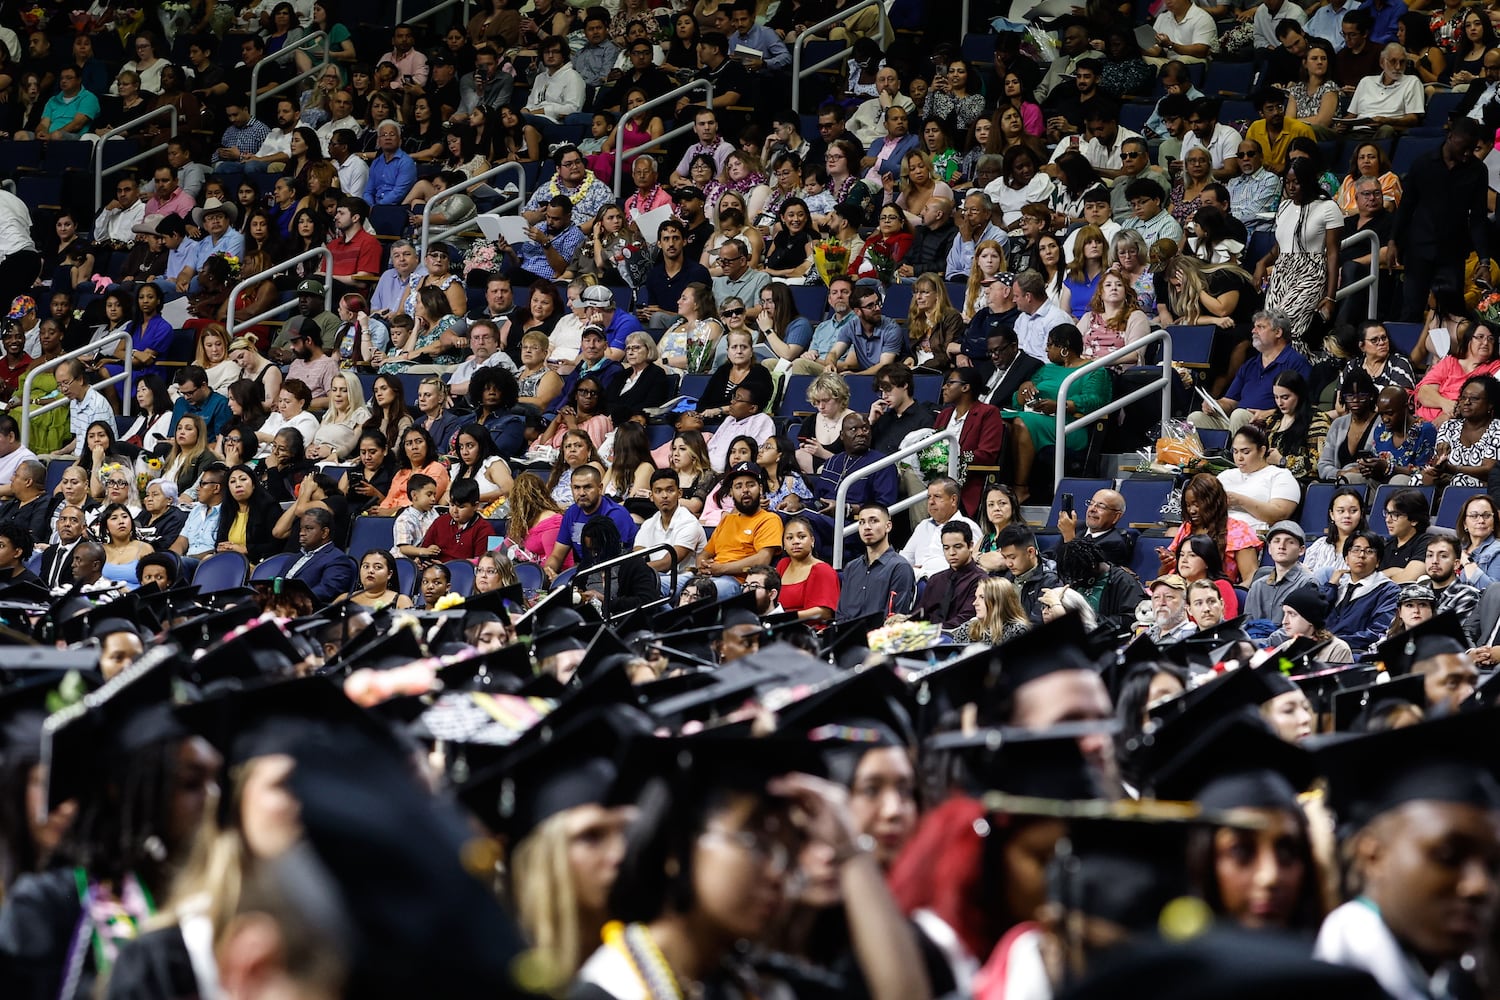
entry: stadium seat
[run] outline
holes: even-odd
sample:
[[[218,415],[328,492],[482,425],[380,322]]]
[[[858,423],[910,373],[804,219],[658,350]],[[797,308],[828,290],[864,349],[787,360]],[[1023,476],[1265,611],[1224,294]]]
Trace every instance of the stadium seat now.
[[[1230,62],[1216,59],[1206,67],[1201,91],[1208,96],[1223,96],[1246,97],[1250,93],[1255,65],[1249,62]],[[1232,121],[1236,119],[1221,109],[1220,121]]]
[[[913,286],[909,284],[892,284],[886,289],[883,301],[882,312],[885,317],[900,322],[905,322],[908,317],[911,305]]]
[[[1399,142],[1391,159],[1391,168],[1397,175],[1404,176],[1419,158],[1440,148],[1443,139],[1435,137],[1419,137],[1407,136]]]
[[[701,397],[709,382],[711,376],[706,374],[685,374],[682,379],[678,394],[690,397],[696,400]]]
[[[1316,537],[1322,535],[1326,529],[1329,505],[1338,488],[1337,484],[1316,482],[1308,484],[1304,492],[1301,514],[1299,521],[1309,543]]]
[[[193,577],[192,585],[198,588],[203,593],[215,593],[244,586],[249,570],[249,564],[244,555],[236,552],[219,552],[210,556],[200,563]]]
[[[1206,367],[1209,363],[1215,327],[1200,325],[1171,325],[1166,328],[1171,337],[1172,359],[1175,363],[1180,363],[1196,367]]]
[[[1090,498],[1099,490],[1114,488],[1113,480],[1092,478],[1087,479],[1081,478],[1063,477],[1056,485],[1052,504],[1045,527],[1049,529],[1056,528],[1062,503],[1062,495],[1067,492],[1073,495],[1074,512],[1081,517]]]
[[[281,553],[268,558],[256,566],[251,574],[250,580],[272,580],[279,576],[283,576],[288,568],[293,564],[297,557],[297,553]]]
[[[514,566],[517,577],[523,588],[528,593],[538,593],[546,590],[545,578],[541,568],[532,563],[516,562]]]
[[[1383,324],[1391,340],[1392,349],[1398,351],[1409,358],[1421,335],[1422,327],[1421,323],[1388,321]]]
[[[373,549],[391,550],[393,543],[394,518],[363,515],[353,519],[347,550],[357,557]]]
[[[822,320],[827,308],[827,287],[820,285],[788,285],[799,316],[808,320],[815,326]]]
[[[451,575],[450,591],[466,597],[472,595],[475,576],[474,565],[466,560],[452,560],[445,563]]]
[[[1139,524],[1156,523],[1160,521],[1160,510],[1173,489],[1173,480],[1166,478],[1128,477],[1120,481],[1118,489],[1125,501],[1125,510],[1121,520],[1128,524]]]
[[[1486,489],[1482,487],[1448,486],[1443,492],[1433,519],[1433,525],[1459,530],[1464,526],[1459,523],[1460,511],[1469,498],[1477,494],[1485,493]]]
[[[874,383],[875,379],[873,375],[846,375],[845,379],[850,391],[850,399],[849,406],[854,412],[867,414],[877,397]]]
[[[397,579],[397,585],[399,592],[411,596],[415,596],[419,579],[419,575],[415,565],[411,559],[403,557],[399,557],[394,560]],[[356,571],[356,581],[359,575]]]
[[[1143,587],[1160,575],[1160,562],[1157,554],[1159,550],[1170,545],[1171,540],[1169,536],[1144,536],[1138,539],[1129,569],[1140,579]]]
[[[370,222],[378,235],[387,236],[401,236],[405,233],[408,223],[408,210],[401,205],[376,205],[371,208]]]
[[[774,416],[789,419],[799,412],[810,412],[812,408],[806,397],[808,389],[815,377],[811,375],[791,375],[784,378],[781,399]]]

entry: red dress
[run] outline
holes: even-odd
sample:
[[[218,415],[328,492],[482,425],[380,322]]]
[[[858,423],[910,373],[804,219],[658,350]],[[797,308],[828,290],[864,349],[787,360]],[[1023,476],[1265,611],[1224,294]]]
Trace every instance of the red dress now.
[[[820,560],[815,561],[807,578],[799,583],[782,583],[779,605],[787,612],[798,612],[817,607],[827,608],[831,611],[838,608],[840,593],[840,584],[837,574],[829,564]],[[789,558],[783,557],[776,566],[777,572],[784,575],[790,562]]]

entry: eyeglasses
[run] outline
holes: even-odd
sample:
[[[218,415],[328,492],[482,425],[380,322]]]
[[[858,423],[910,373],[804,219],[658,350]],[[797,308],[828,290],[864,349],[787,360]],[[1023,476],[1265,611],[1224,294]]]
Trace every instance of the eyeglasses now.
[[[130,485],[128,480],[118,479],[109,479],[104,481],[104,485],[109,488],[120,487],[127,487]]]
[[[721,315],[726,317],[743,316],[746,312],[746,308],[734,308],[721,311]]]
[[[1346,551],[1346,556],[1375,556],[1375,550],[1368,547],[1352,547]]]
[[[576,395],[582,397],[597,397],[599,394],[598,390],[585,388],[581,388],[576,389]]]
[[[952,387],[962,387],[965,383],[960,380],[950,380],[943,383],[943,388]]]
[[[1405,518],[1406,515],[1398,511],[1392,510],[1388,510],[1384,512],[1385,519],[1390,520]]]
[[[778,875],[788,871],[791,859],[791,851],[787,845],[771,837],[766,833],[746,830],[730,831],[717,828],[710,828],[704,831],[704,837],[712,836],[736,845],[742,848],[761,864],[768,864]]]
[[[1493,520],[1495,516],[1493,512],[1487,511],[1471,511],[1466,514],[1466,519],[1485,520]]]

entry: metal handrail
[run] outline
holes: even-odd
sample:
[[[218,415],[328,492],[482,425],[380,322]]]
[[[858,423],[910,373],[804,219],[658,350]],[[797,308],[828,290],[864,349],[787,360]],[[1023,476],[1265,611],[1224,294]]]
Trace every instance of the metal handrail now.
[[[68,405],[70,401],[65,395],[38,408],[33,408],[32,397],[35,379],[40,374],[54,370],[67,361],[100,353],[104,347],[122,341],[125,345],[122,372],[95,383],[91,387],[101,389],[124,381],[128,383],[133,373],[133,355],[131,334],[123,329],[39,365],[34,365],[27,371],[22,386],[20,444],[23,449],[29,446],[31,423],[33,418]],[[130,415],[133,393],[127,391],[120,394],[123,415]]]
[[[1057,397],[1054,482],[1060,482],[1064,476],[1066,455],[1065,435],[1072,430],[1086,427],[1098,420],[1156,392],[1161,392],[1161,420],[1164,427],[1171,419],[1172,352],[1171,334],[1164,330],[1158,330],[1135,340],[1108,354],[1070,371],[1059,387]],[[1159,341],[1162,345],[1161,375],[1150,383],[1123,396],[1117,397],[1096,410],[1068,422],[1066,410],[1067,394],[1073,383],[1083,376],[1118,363]]]
[[[519,211],[526,203],[526,183],[524,166],[517,162],[506,162],[493,167],[488,170],[439,192],[427,200],[423,206],[420,245],[425,254],[430,239],[442,240],[455,233],[473,228],[473,221],[451,225],[434,235],[430,233],[432,207],[444,199],[508,171],[514,171],[517,175],[518,197],[502,204],[492,211],[497,212],[507,211],[514,206]]]
[[[104,162],[104,143],[112,136],[123,133],[152,119],[168,114],[171,120],[171,136],[175,137],[178,130],[178,112],[174,105],[169,104],[159,106],[127,122],[109,129],[99,134],[94,153],[94,204],[101,207],[104,203],[103,194],[103,179],[106,173],[113,173],[143,160],[154,156],[166,149],[167,143],[163,142],[106,168]]]
[[[331,40],[326,32],[318,31],[301,38],[273,54],[262,59],[252,67],[249,99],[250,103],[249,111],[252,119],[257,117],[257,103],[262,97],[271,98],[299,83],[303,80],[320,72],[330,63]],[[258,79],[261,68],[271,63],[284,60],[308,49],[310,43],[322,39],[322,61],[276,86],[263,95],[258,94]]]
[[[576,571],[569,581],[570,585],[582,576],[587,577],[602,571],[605,591],[604,615],[606,619],[610,618],[608,594],[611,571],[617,566],[635,559],[643,559],[649,564],[651,556],[659,551],[665,551],[672,559],[671,574],[672,594],[677,590],[678,568],[674,545],[664,541],[645,549],[634,549],[607,560]],[[639,608],[649,608],[670,599],[666,596],[638,605]]]
[[[809,40],[822,41],[827,39],[813,38],[816,34],[828,28],[843,25],[857,12],[872,6],[877,8],[882,26],[882,39],[890,32],[889,19],[883,0],[861,0],[839,11],[832,16],[804,30],[795,40],[792,47],[792,97],[791,102],[794,112],[800,112],[800,94],[802,78],[845,59],[854,50],[852,45],[847,46],[839,52],[811,66],[805,67],[801,66],[803,45]]]
[[[852,534],[857,526],[844,524],[848,493],[853,484],[875,473],[896,465],[903,459],[919,452],[942,440],[949,440],[948,475],[956,480],[959,474],[959,431],[951,423],[948,427],[934,432],[909,445],[887,455],[879,461],[858,468],[841,479],[836,492],[833,516],[833,548],[831,564],[837,571],[843,568],[844,540],[845,534]],[[890,513],[894,515],[927,500],[926,493],[918,493],[889,506]]]
[[[253,318],[236,323],[236,299],[241,291],[307,260],[319,257],[325,260],[323,274],[324,282],[325,310],[332,311],[334,261],[332,252],[326,245],[308,250],[294,257],[277,263],[265,270],[244,278],[234,286],[230,294],[225,321],[229,340],[233,341],[243,330],[295,308],[297,304],[296,299],[278,305]]]
[[[645,150],[658,146],[692,130],[692,122],[680,125],[659,137],[626,151],[623,140],[625,123],[657,107],[674,102],[679,98],[697,89],[705,91],[705,107],[712,107],[713,95],[712,81],[705,79],[695,79],[637,107],[623,112],[617,122],[614,179],[613,190],[617,199],[622,191],[624,158],[628,155],[633,156]]]
[[[440,11],[455,5],[461,5],[463,9],[459,25],[466,25],[470,18],[469,8],[472,0],[443,0],[427,9],[408,18],[403,18],[404,8],[404,0],[396,0],[394,24],[413,24],[426,19]]]
[[[1381,247],[1378,236],[1373,229],[1367,229],[1342,240],[1339,246],[1340,253],[1354,248],[1359,243],[1368,242],[1370,246],[1370,273],[1338,289],[1335,295],[1335,301],[1341,301],[1364,289],[1368,288],[1367,313],[1366,318],[1373,319],[1378,317],[1378,308],[1380,281],[1380,257]]]

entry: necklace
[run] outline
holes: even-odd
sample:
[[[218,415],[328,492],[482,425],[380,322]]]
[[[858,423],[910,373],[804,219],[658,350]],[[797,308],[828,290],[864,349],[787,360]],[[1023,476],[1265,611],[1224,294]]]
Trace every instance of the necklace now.
[[[641,923],[624,924],[613,921],[605,925],[602,935],[605,944],[621,953],[645,988],[649,1000],[683,1000],[688,995],[647,928]],[[700,991],[694,990],[693,995],[697,995]]]

